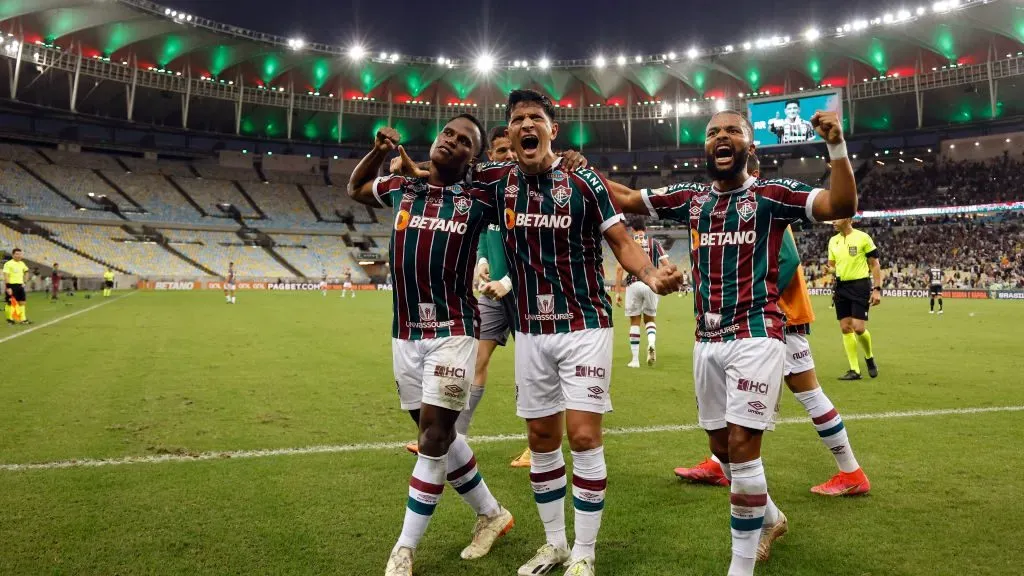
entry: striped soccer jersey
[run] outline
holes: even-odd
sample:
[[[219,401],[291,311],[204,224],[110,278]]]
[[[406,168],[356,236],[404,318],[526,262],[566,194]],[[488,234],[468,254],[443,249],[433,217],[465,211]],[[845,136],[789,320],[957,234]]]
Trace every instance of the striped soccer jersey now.
[[[394,317],[391,336],[398,339],[415,340],[467,335],[479,338],[479,316],[476,299],[471,288],[480,232],[497,217],[493,207],[482,195],[457,184],[443,188],[429,185],[425,178],[379,177],[374,184],[374,193],[381,206],[395,208],[390,244],[390,266],[393,276],[393,295]]]
[[[603,232],[623,219],[621,213],[611,200],[603,177],[593,170],[583,168],[571,173],[559,169],[559,159],[543,174],[527,175],[515,163],[483,164],[475,172],[473,185],[490,196],[500,216],[501,228],[513,290],[516,331],[533,334],[565,333],[588,329],[612,327],[611,304],[605,289],[602,247]]]
[[[749,178],[739,189],[721,193],[708,184],[684,183],[657,190],[642,190],[642,196],[652,216],[687,223],[691,231],[691,256],[695,298],[696,336],[699,341],[712,342],[757,337],[783,338],[785,317],[778,304],[778,288],[779,256],[786,228],[792,221],[803,220],[813,222],[811,207],[818,190],[798,182],[786,179],[762,181]]]

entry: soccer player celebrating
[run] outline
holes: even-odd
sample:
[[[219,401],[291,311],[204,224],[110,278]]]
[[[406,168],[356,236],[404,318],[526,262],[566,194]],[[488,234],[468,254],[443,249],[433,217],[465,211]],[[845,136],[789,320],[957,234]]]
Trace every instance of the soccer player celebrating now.
[[[872,338],[867,326],[869,307],[881,304],[881,272],[877,249],[872,238],[867,234],[852,227],[852,217],[833,222],[837,234],[830,239],[828,247],[828,267],[835,272],[834,298],[836,314],[843,336],[843,342],[849,365],[849,371],[838,379],[843,381],[860,380],[861,376],[857,349],[858,343],[863,351],[870,378],[878,377],[878,371],[873,352]]]
[[[346,292],[350,292],[353,299],[355,296],[355,292],[353,287],[352,278],[353,273],[350,267],[345,267],[343,274],[343,284],[341,298],[343,298],[346,296]]]
[[[409,411],[419,427],[419,454],[409,484],[409,494],[403,529],[387,563],[385,576],[411,576],[414,552],[428,525],[447,480],[478,515],[472,542],[461,552],[464,559],[476,559],[488,553],[495,540],[513,527],[513,516],[496,501],[478,472],[475,458],[463,435],[455,433],[455,423],[465,404],[474,373],[478,344],[478,312],[472,289],[473,266],[479,233],[497,215],[489,202],[460,185],[482,145],[483,129],[474,117],[465,113],[450,120],[433,143],[427,177],[407,178],[395,176],[374,179],[389,152],[395,148],[401,137],[393,128],[383,128],[377,134],[373,150],[362,159],[350,177],[348,194],[361,203],[395,209],[396,215],[390,240],[390,262],[395,278],[392,342],[394,371],[402,408]]]
[[[235,293],[236,295],[236,284],[234,264],[233,262],[229,262],[227,281],[225,285],[225,291],[226,303],[233,304],[236,302]]]
[[[812,420],[820,438],[835,458],[839,471],[831,480],[810,489],[815,493],[830,496],[865,494],[870,490],[870,482],[855,459],[843,421],[817,380],[807,335],[814,320],[814,314],[799,258],[799,254],[791,230],[787,229],[781,248],[778,274],[779,306],[786,315],[786,350],[784,374],[786,385],[805,408]],[[713,455],[694,468],[676,468],[676,476],[695,482],[723,486],[730,484],[717,458]],[[750,155],[747,163],[748,173],[757,178],[761,172],[757,156]],[[759,555],[758,560],[765,560],[770,550],[771,532],[762,531],[762,539],[768,539],[769,546],[763,547],[765,557]],[[775,538],[788,527],[782,524],[776,530]]]
[[[769,130],[777,136],[779,144],[801,143],[815,139],[815,130],[811,122],[802,119],[800,103],[797,99],[785,101],[785,118],[775,118],[768,121]]]
[[[929,288],[930,304],[930,314],[934,314],[935,303],[937,297],[939,306],[938,314],[943,314],[943,272],[941,268],[934,267],[929,270],[929,278],[930,284]]]
[[[5,313],[8,324],[30,324],[27,318],[26,305],[25,275],[30,271],[28,267],[23,261],[23,251],[19,248],[15,248],[12,253],[12,259],[6,262],[3,267],[3,274],[6,287],[5,292],[5,298],[6,304]]]
[[[643,321],[647,335],[647,364],[652,367],[656,361],[656,317],[659,298],[649,287],[630,273],[623,278],[624,272],[621,266],[617,266],[616,277],[617,290],[616,305],[622,306],[622,291],[626,293],[625,315],[630,319],[629,339],[632,358],[626,367],[639,368],[639,358],[641,323]],[[634,217],[630,223],[634,241],[637,242],[653,263],[660,265],[668,262],[668,258],[660,242],[646,234],[646,225],[642,217]]]
[[[473,184],[492,195],[499,213],[514,307],[516,397],[518,415],[526,419],[531,456],[530,479],[547,541],[517,572],[521,575],[546,574],[565,564],[567,576],[593,576],[595,549],[603,509],[607,475],[602,438],[602,415],[611,410],[612,309],[604,285],[601,242],[603,236],[624,268],[661,295],[676,290],[682,278],[675,266],[656,268],[626,231],[621,215],[610,199],[605,179],[589,168],[565,172],[551,146],[558,133],[553,103],[546,97],[532,90],[512,90],[506,110],[508,132],[518,163],[489,165],[476,172]],[[565,526],[566,468],[561,449],[563,430],[567,430],[573,459],[572,494],[576,517],[574,546],[569,550]],[[509,287],[494,279],[483,287],[483,293],[493,298],[501,297]]]
[[[103,289],[102,293],[104,297],[110,297],[112,293],[114,286],[114,281],[115,275],[112,269],[107,268],[103,275],[104,282]]]
[[[624,210],[687,223],[691,229],[697,341],[694,348],[694,377],[700,425],[708,432],[711,447],[731,481],[731,526],[733,545],[729,576],[752,576],[757,556],[767,557],[773,540],[786,530],[787,520],[769,496],[760,454],[763,431],[772,429],[785,366],[784,315],[778,304],[778,260],[787,225],[797,220],[816,221],[849,217],[856,212],[857,192],[853,171],[847,156],[840,120],[835,112],[819,112],[811,119],[818,134],[827,141],[832,164],[832,190],[815,189],[790,179],[759,181],[748,174],[746,158],[755,153],[752,125],[741,113],[729,110],[714,114],[707,126],[705,143],[706,165],[714,184],[685,183],[654,191],[635,191],[616,185],[613,191]]]

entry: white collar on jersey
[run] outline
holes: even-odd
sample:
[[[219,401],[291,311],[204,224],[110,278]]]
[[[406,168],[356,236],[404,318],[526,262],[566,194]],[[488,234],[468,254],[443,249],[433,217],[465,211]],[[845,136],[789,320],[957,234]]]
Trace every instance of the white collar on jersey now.
[[[553,172],[557,168],[558,168],[562,159],[561,155],[556,155],[556,158],[550,167],[546,171],[536,174],[529,174],[522,170],[517,163],[516,167],[520,173],[526,176],[541,176]]]
[[[740,187],[732,190],[726,191],[720,191],[716,189],[714,185],[712,185],[712,190],[715,194],[724,195],[729,195],[740,192],[743,192],[747,190],[756,182],[756,178],[750,176]]]

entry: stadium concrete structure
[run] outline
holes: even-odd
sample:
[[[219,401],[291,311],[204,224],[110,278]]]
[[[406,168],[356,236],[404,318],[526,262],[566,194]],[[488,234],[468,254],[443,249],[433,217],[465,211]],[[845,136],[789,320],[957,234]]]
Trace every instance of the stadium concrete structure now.
[[[237,261],[243,277],[257,279],[338,277],[350,266],[361,283],[383,278],[390,213],[354,205],[343,193],[348,174],[380,125],[396,126],[414,149],[424,150],[446,118],[469,110],[491,126],[504,122],[504,96],[513,88],[535,88],[557,102],[562,130],[558,146],[582,149],[598,167],[639,187],[701,174],[703,127],[711,113],[724,108],[745,109],[750,102],[827,89],[840,89],[852,153],[865,174],[887,160],[983,159],[1024,149],[1024,35],[1024,12],[1017,1],[945,1],[839,22],[745,37],[726,47],[668,46],[660,54],[601,54],[585,60],[558,60],[542,54],[405,55],[381,46],[334,46],[246,30],[141,0],[0,0],[0,72],[7,90],[0,89],[0,241],[6,250],[18,244],[41,267],[57,260],[67,275],[96,276],[105,265],[136,278],[223,277],[229,261]],[[827,174],[823,147],[809,143],[765,150],[766,172],[817,181]],[[684,243],[670,244],[671,252],[685,258]],[[363,270],[358,262],[378,262]]]

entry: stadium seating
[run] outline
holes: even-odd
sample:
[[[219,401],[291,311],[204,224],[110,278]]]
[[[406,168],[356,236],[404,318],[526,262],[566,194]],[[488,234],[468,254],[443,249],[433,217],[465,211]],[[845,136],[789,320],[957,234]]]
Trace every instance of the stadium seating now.
[[[218,204],[226,203],[235,206],[244,218],[258,218],[258,213],[239,191],[233,182],[224,180],[211,180],[194,178],[174,177],[175,182],[185,190],[195,202],[205,210],[208,215],[215,216],[223,215],[222,211],[218,208]]]
[[[83,257],[47,240],[41,236],[30,234],[22,234],[5,226],[0,226],[0,241],[5,252],[9,252],[16,247],[23,249],[26,260],[49,265],[57,262],[66,274],[81,276],[99,276],[104,272],[104,268],[101,264]]]
[[[294,276],[262,248],[242,245],[241,241],[236,234],[225,232],[178,230],[164,229],[160,231],[171,241],[175,242],[174,248],[220,275],[226,275],[229,263],[234,261],[238,277],[243,278],[281,278]]]
[[[983,162],[971,161],[952,162],[943,160],[933,164],[892,164],[883,169],[875,169],[859,185],[861,210],[881,210],[922,206],[963,205],[1020,200],[1024,197],[1024,163],[1006,156]]]
[[[338,278],[343,276],[345,268],[350,268],[353,273],[353,281],[357,283],[369,283],[369,278],[364,271],[351,256],[351,251],[340,238],[332,236],[275,234],[271,236],[277,244],[276,251],[309,278],[320,278],[325,270],[329,278]]]
[[[203,218],[168,181],[164,176],[153,173],[125,173],[121,171],[104,171],[104,175],[117,185],[129,196],[148,211],[144,214],[130,214],[131,220],[163,222],[199,223]]]
[[[195,176],[188,163],[183,161],[163,160],[156,160],[156,161],[133,157],[121,157],[120,159],[133,173],[146,174],[159,174],[191,178]]]
[[[49,164],[40,164],[33,167],[37,174],[70,198],[81,205],[88,208],[99,206],[89,194],[96,196],[103,196],[123,210],[129,210],[135,208],[131,203],[105,182],[90,169],[61,166]]]
[[[267,184],[247,182],[242,184],[249,195],[266,215],[269,221],[261,223],[261,226],[279,228],[315,228],[319,227],[315,216],[309,209],[299,190],[295,184],[281,184],[271,183]],[[333,224],[334,228],[340,230],[341,224]]]
[[[76,214],[74,206],[48,188],[33,176],[11,161],[0,160],[0,195],[14,202],[14,204],[3,205],[3,210],[14,213],[50,216],[71,216]],[[116,218],[113,214],[101,213],[90,213],[90,217],[97,217],[105,219]]]
[[[192,165],[199,174],[205,179],[226,180],[232,180],[244,182],[258,182],[261,180],[253,167],[246,168],[221,166],[212,162],[195,162]]]
[[[61,240],[76,247],[92,256],[109,263],[134,275],[149,277],[192,277],[205,275],[205,273],[183,260],[171,254],[158,244],[133,241],[123,230],[114,226],[100,226],[77,224],[49,223],[45,226]]]
[[[87,169],[107,169],[111,170],[120,168],[115,157],[111,155],[90,153],[86,152],[72,152],[64,150],[41,148],[38,153],[47,158],[54,164],[63,167],[67,167]]]

